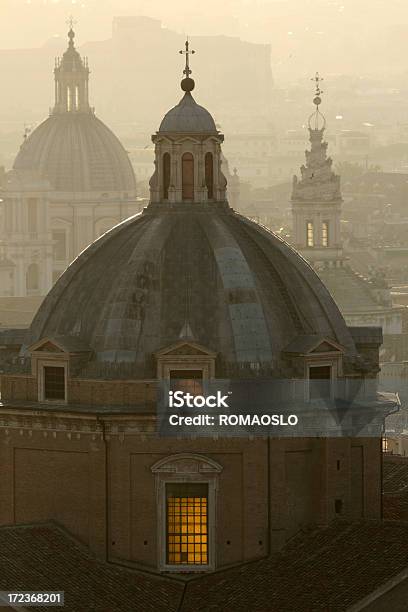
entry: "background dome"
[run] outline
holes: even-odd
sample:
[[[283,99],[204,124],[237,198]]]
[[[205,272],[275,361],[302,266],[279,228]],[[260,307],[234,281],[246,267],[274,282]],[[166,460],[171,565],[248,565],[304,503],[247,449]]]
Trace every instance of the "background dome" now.
[[[209,112],[203,107],[197,104],[190,92],[186,93],[178,104],[166,113],[160,125],[159,132],[187,132],[191,133],[204,132],[218,133],[214,120]]]
[[[133,169],[125,149],[110,129],[91,112],[84,113],[71,113],[53,114],[37,127],[22,145],[13,166],[15,170],[38,172],[49,180],[54,189],[58,191],[91,192],[135,192],[135,179]]]
[[[329,337],[343,345],[349,353],[356,352],[349,331],[334,301],[312,268],[286,243],[270,232],[235,212],[195,212],[199,205],[183,205],[183,211],[151,211],[134,216],[118,225],[87,248],[68,268],[45,299],[31,326],[31,342],[47,337],[76,335],[94,351],[93,359],[111,363],[127,361],[136,364],[151,363],[154,352],[179,340],[181,331],[188,323],[196,341],[219,353],[221,359],[229,363],[279,363],[281,350],[299,335],[319,334]]]

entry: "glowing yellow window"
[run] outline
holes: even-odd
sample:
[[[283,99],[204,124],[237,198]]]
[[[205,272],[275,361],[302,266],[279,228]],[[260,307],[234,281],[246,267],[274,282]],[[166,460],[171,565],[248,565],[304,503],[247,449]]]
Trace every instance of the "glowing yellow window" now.
[[[208,565],[208,485],[196,483],[177,484],[169,483],[166,487],[167,525],[167,564],[172,565]]]
[[[312,221],[307,221],[306,226],[306,243],[308,247],[313,247],[314,245],[314,226]]]
[[[322,246],[327,247],[329,246],[329,223],[328,221],[324,221],[322,224]]]

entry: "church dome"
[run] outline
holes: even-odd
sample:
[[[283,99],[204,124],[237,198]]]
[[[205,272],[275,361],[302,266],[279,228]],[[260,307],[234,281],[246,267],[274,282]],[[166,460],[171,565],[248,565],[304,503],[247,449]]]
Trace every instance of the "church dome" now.
[[[127,153],[118,139],[108,127],[91,112],[68,112],[53,114],[40,124],[25,141],[21,147],[13,166],[16,171],[26,171],[35,172],[48,179],[55,190],[65,192],[126,192],[131,193],[135,191],[135,179],[133,170]]]
[[[213,133],[217,133],[217,129],[213,118],[209,112],[203,107],[197,104],[189,91],[187,91],[179,103],[165,114],[160,126],[159,132],[166,132]]]
[[[74,46],[75,34],[71,25],[68,35],[68,47],[61,58],[56,58],[54,71],[55,83],[55,104],[51,115],[37,127],[23,143],[13,165],[15,171],[35,175],[48,180],[54,190],[62,192],[119,192],[135,194],[135,176],[127,153],[118,139],[108,127],[94,115],[93,109],[89,106],[89,70],[87,58],[82,58]]]
[[[119,224],[91,245],[70,265],[43,302],[32,324],[31,341],[58,336],[76,336],[91,349],[93,362],[110,363],[127,362],[141,367],[152,362],[152,355],[158,350],[179,340],[182,329],[188,327],[197,341],[215,351],[224,364],[282,364],[281,351],[296,338],[317,334],[338,341],[350,355],[355,349],[349,330],[328,291],[308,263],[284,241],[263,227],[229,209],[215,210],[208,205],[185,204],[174,208],[149,206],[146,211]]]

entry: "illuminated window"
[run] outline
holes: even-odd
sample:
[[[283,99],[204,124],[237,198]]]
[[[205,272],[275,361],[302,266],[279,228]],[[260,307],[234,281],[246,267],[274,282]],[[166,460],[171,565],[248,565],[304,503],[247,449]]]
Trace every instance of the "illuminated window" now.
[[[69,113],[72,109],[72,106],[71,91],[70,87],[68,85],[66,92],[67,90],[67,110]]]
[[[384,453],[388,452],[389,449],[388,444],[388,439],[384,436],[382,439],[382,450]]]
[[[313,222],[309,220],[306,224],[306,243],[308,247],[313,247],[314,245],[314,229]]]
[[[203,392],[203,370],[170,370],[170,387],[173,392],[178,390],[195,395],[201,395]]]
[[[208,485],[200,483],[167,483],[166,488],[166,523],[167,527],[166,540],[166,564],[171,565],[208,565]]]
[[[327,221],[323,221],[322,226],[322,246],[327,247],[329,246],[329,222]]]
[[[44,399],[49,400],[65,400],[65,368],[60,366],[44,366]]]
[[[78,110],[79,108],[79,88],[77,85],[75,88],[75,110]]]

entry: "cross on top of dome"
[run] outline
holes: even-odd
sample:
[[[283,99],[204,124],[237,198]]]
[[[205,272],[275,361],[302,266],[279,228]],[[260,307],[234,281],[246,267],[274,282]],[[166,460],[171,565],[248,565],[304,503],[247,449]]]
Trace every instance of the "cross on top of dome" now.
[[[72,26],[76,25],[77,21],[75,21],[72,15],[67,19],[66,23],[69,25],[69,29],[70,28],[68,33],[69,43],[70,46],[73,46],[74,44],[75,33]]]
[[[195,83],[193,79],[189,77],[192,73],[192,70],[190,69],[189,58],[190,54],[194,54],[196,50],[190,50],[188,36],[185,43],[185,50],[180,50],[179,53],[185,56],[186,60],[185,67],[183,71],[184,77],[181,82],[181,87],[183,91],[191,91],[194,89]]]

